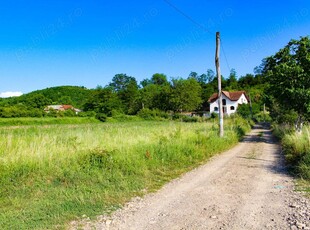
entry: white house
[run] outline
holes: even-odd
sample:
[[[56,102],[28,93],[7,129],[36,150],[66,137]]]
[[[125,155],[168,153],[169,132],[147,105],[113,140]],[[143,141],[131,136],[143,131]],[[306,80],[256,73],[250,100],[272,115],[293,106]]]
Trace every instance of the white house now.
[[[234,92],[222,91],[223,112],[225,114],[223,115],[228,115],[232,114],[236,112],[239,104],[247,104],[249,103],[249,99],[246,94],[245,91],[238,91]],[[214,93],[209,99],[208,101],[210,104],[210,113],[216,112],[214,113],[219,113],[218,104],[218,93]]]

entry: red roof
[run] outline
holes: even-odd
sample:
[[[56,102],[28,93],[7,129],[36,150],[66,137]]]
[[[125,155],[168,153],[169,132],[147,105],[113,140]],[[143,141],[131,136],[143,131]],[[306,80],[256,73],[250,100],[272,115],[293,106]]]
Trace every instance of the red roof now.
[[[65,110],[73,109],[73,106],[71,105],[62,105],[62,108]]]
[[[247,96],[245,91],[236,91],[234,92],[222,91],[222,95],[223,94],[232,101],[238,101],[240,97],[244,94],[247,100],[249,101],[249,98]],[[211,103],[212,103],[218,99],[218,93],[214,93],[209,99],[208,102]]]

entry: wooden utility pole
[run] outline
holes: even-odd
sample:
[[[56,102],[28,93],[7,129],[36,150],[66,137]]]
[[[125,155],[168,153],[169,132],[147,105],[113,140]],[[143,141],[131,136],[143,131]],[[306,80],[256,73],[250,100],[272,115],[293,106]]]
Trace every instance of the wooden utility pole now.
[[[220,62],[219,54],[220,52],[220,32],[216,32],[216,49],[215,62],[217,75],[218,81],[218,99],[219,117],[219,125],[220,129],[219,132],[219,136],[222,137],[224,136],[224,126],[223,111],[222,96],[221,81]]]

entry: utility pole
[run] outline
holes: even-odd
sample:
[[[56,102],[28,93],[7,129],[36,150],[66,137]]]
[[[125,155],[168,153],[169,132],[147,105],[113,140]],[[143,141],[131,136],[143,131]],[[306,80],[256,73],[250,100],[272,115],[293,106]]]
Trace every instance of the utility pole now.
[[[222,137],[224,136],[224,124],[223,113],[222,96],[221,81],[220,62],[219,54],[220,52],[220,32],[216,32],[216,49],[215,62],[217,75],[218,81],[218,98],[219,116],[219,125],[220,129],[219,132],[219,136]]]

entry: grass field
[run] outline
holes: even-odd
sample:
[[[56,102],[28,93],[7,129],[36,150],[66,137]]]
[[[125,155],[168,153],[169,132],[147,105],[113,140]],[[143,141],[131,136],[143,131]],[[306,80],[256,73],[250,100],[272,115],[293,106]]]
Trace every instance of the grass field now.
[[[34,125],[43,125],[62,124],[82,124],[95,123],[99,123],[99,121],[93,117],[70,117],[52,118],[48,118],[44,117],[46,118],[0,118],[0,127],[7,126],[13,126]]]
[[[79,218],[83,215],[94,217],[99,214],[108,213],[118,208],[133,196],[141,195],[159,188],[168,181],[204,162],[213,155],[231,147],[237,143],[241,135],[249,129],[249,125],[238,117],[226,122],[226,136],[221,139],[217,137],[217,123],[149,122],[102,123],[96,124],[38,126],[27,126],[11,129],[7,127],[0,128],[0,229],[62,229],[72,220]]]

